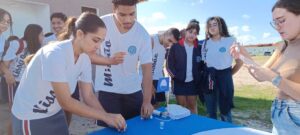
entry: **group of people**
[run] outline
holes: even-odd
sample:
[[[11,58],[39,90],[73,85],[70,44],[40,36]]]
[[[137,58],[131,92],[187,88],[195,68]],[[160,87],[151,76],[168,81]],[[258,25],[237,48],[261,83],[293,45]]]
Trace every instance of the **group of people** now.
[[[197,115],[197,97],[205,105],[208,116],[217,120],[217,111],[219,107],[221,121],[232,122],[231,110],[234,106],[233,102],[234,90],[232,75],[238,72],[244,63],[252,76],[259,81],[270,81],[278,88],[278,94],[272,105],[272,120],[274,127],[273,134],[300,134],[300,128],[300,65],[299,61],[300,39],[300,1],[292,0],[278,0],[272,9],[273,19],[272,25],[280,34],[284,41],[278,48],[268,62],[263,66],[248,63],[255,63],[244,47],[238,45],[236,39],[229,34],[225,20],[217,16],[208,18],[205,29],[205,37],[200,46],[197,37],[200,31],[200,26],[198,21],[194,19],[190,21],[184,31],[180,31],[176,28],[171,28],[162,33],[150,36],[143,26],[136,20],[136,16],[138,0],[112,0],[113,7],[113,13],[99,17],[91,13],[82,13],[78,18],[68,17],[62,13],[53,13],[50,18],[53,32],[44,35],[42,27],[36,24],[30,24],[26,27],[23,38],[12,36],[6,39],[3,35],[9,28],[12,35],[12,15],[4,9],[0,9],[0,49],[1,59],[0,68],[2,78],[1,83],[3,90],[7,89],[12,116],[12,131],[14,135],[30,134],[63,135],[69,134],[68,127],[72,114],[95,119],[99,126],[108,126],[121,131],[126,131],[126,120],[139,115],[146,119],[150,118],[154,109],[158,107],[160,103],[166,101],[165,92],[158,93],[156,89],[159,79],[164,77],[163,69],[165,64],[168,73],[173,82],[173,93],[178,104],[187,108],[193,113]],[[250,60],[243,62],[245,58]]]

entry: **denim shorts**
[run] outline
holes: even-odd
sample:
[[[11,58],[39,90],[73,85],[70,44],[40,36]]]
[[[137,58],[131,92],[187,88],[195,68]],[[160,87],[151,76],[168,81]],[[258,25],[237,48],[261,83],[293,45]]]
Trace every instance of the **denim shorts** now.
[[[273,125],[273,134],[278,135],[300,135],[300,102],[298,102],[291,100],[287,100],[275,99],[273,102],[271,109],[271,117]]]

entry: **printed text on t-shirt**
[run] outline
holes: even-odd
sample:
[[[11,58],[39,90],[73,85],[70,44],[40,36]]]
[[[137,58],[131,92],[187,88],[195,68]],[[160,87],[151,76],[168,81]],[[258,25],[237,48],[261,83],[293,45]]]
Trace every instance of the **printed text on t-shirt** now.
[[[104,85],[109,86],[113,86],[113,83],[111,69],[111,65],[106,65],[106,67],[104,73]],[[105,40],[104,53],[109,59],[111,56],[111,44],[110,40],[106,41]]]
[[[36,113],[46,113],[48,112],[48,108],[55,102],[55,98],[56,98],[55,94],[53,90],[50,90],[49,94],[51,95],[47,96],[46,97],[44,101],[41,100],[37,103],[39,104],[34,105],[33,108],[33,112]]]
[[[156,53],[153,58],[152,70],[152,74],[154,74],[155,69],[157,62],[158,57],[158,53]]]

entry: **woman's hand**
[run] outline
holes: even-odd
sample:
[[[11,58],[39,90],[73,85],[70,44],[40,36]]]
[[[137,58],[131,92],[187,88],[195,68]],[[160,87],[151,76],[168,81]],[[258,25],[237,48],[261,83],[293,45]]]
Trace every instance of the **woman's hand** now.
[[[124,131],[126,130],[127,126],[126,122],[122,115],[121,114],[117,114],[107,113],[104,120],[103,121],[108,125],[111,127],[116,128],[119,132]]]
[[[257,81],[262,82],[267,81],[271,82],[272,80],[277,74],[271,70],[270,69],[259,66],[245,66],[247,67],[249,72]]]
[[[241,54],[242,55],[250,59],[251,59],[250,55],[249,54],[245,48],[246,47],[241,46],[239,43],[235,42],[234,42],[230,49],[230,53],[234,59],[240,59]]]
[[[6,82],[9,87],[11,87],[15,85],[16,81],[14,77],[11,72],[9,72],[4,75]]]

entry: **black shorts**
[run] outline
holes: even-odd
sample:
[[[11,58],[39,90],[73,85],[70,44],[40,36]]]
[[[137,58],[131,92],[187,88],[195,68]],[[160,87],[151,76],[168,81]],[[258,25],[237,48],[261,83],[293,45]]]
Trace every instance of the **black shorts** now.
[[[153,105],[157,103],[158,102],[165,102],[166,100],[165,92],[158,92],[160,93],[155,93],[155,98],[153,95],[151,101],[151,102]],[[157,88],[158,80],[153,80],[153,85],[156,90]]]
[[[194,82],[195,81],[188,82],[174,81],[174,95],[183,96],[197,96],[199,92],[196,90],[196,86]]]
[[[110,113],[121,114],[126,120],[137,116],[140,115],[140,112],[143,100],[143,96],[142,91],[140,91],[130,94],[121,94],[113,93],[109,92],[99,91],[99,94],[98,99],[101,104],[106,112]],[[98,120],[97,123],[98,126],[103,126],[107,127],[107,124],[102,121]]]
[[[80,101],[80,95],[78,83],[77,83],[74,93],[71,95],[72,97],[73,98],[79,101]]]

